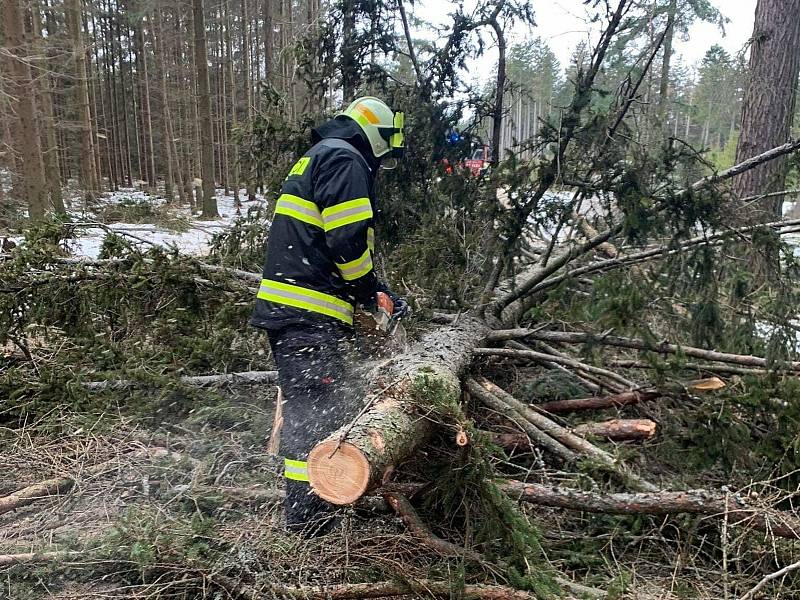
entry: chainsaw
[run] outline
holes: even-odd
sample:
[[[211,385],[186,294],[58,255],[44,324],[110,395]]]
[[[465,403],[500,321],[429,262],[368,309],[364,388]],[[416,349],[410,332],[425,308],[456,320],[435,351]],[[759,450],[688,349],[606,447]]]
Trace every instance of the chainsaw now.
[[[394,303],[390,296],[384,292],[378,292],[376,295],[376,302],[374,308],[370,311],[376,325],[376,329],[381,331],[393,338],[396,346],[404,346],[407,338],[405,329],[401,322],[400,318],[394,314]]]

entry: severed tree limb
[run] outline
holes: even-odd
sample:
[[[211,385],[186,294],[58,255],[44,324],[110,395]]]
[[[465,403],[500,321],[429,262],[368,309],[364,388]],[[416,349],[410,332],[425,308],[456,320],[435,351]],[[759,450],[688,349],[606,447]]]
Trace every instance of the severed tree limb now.
[[[648,491],[654,491],[658,489],[655,485],[629,472],[610,454],[578,435],[559,425],[547,417],[521,402],[493,383],[483,378],[476,378],[467,380],[467,386],[470,392],[480,398],[489,400],[493,397],[509,406],[536,427],[574,452],[595,460],[617,474],[633,488]]]
[[[636,387],[636,385],[608,370],[581,362],[576,359],[563,357],[530,350],[521,350],[505,348],[474,348],[473,353],[477,355],[503,356],[513,358],[525,358],[534,360],[540,362],[551,362],[560,364],[594,374],[609,378],[616,381],[625,381],[631,387]]]
[[[249,371],[236,373],[212,375],[190,376],[182,376],[178,379],[183,384],[201,387],[216,385],[248,385],[277,383],[277,371]],[[106,380],[107,381],[84,382],[84,387],[91,390],[124,389],[132,387],[152,385],[148,382],[136,380]]]
[[[604,388],[614,393],[618,393],[638,387],[637,384],[613,371],[608,371],[609,375],[601,375],[596,373],[591,375],[582,371],[578,370],[584,377],[588,375],[590,377]],[[547,354],[551,354],[566,359],[577,360],[567,354],[553,347],[542,341],[536,341],[537,345]],[[506,346],[528,350],[529,349],[514,341],[509,341]]]
[[[693,362],[680,363],[682,369],[711,373],[727,374],[749,376],[763,376],[772,372],[779,373],[789,373],[793,372],[779,369],[771,370],[739,367],[723,364],[709,364]],[[609,363],[612,367],[627,369],[653,369],[656,367],[649,363],[633,360],[614,360]]]
[[[726,515],[730,523],[739,523],[783,538],[800,539],[800,520],[790,513],[762,507],[749,506],[744,500],[732,495],[709,490],[659,491],[644,493],[602,493],[513,481],[500,484],[501,489],[517,500],[540,505],[594,513],[663,515],[685,513],[718,516]]]
[[[532,443],[545,449],[565,460],[572,461],[576,459],[575,452],[540,428],[512,406],[485,388],[474,379],[467,379],[466,385],[469,392],[488,406],[518,425],[529,437],[528,444]]]
[[[652,438],[656,434],[657,427],[656,423],[647,419],[616,419],[608,421],[580,424],[572,430],[581,436],[590,435],[605,438],[612,441],[640,441]],[[513,449],[519,447],[531,447],[532,443],[527,434],[510,433],[483,432],[492,442],[505,449]]]
[[[572,332],[529,330],[531,338],[564,343],[575,344],[591,343],[652,352],[663,354],[679,354],[705,360],[739,365],[749,367],[766,368],[770,366],[765,358],[749,355],[741,355],[721,352],[665,342],[654,344],[639,339],[605,335],[598,335],[582,332]],[[800,362],[795,361],[785,365],[792,371],[800,371]],[[487,354],[489,352],[477,352]]]
[[[573,431],[581,436],[590,435],[604,438],[614,441],[640,441],[650,439],[656,434],[657,429],[657,425],[654,421],[647,419],[613,419],[607,421],[581,424],[576,426]]]
[[[552,401],[536,405],[537,409],[550,413],[559,413],[574,412],[588,410],[599,410],[637,404],[642,401],[652,400],[659,397],[662,394],[654,390],[643,390],[637,391],[635,390],[613,395],[602,397],[583,398]]]
[[[379,390],[367,398],[363,412],[353,422],[317,444],[310,452],[307,460],[310,485],[317,495],[334,504],[350,504],[388,479],[397,465],[411,455],[432,434],[441,418],[436,409],[444,404],[459,402],[461,394],[460,377],[472,361],[471,351],[486,334],[489,327],[481,320],[465,314],[455,325],[447,326],[425,335],[419,342],[375,372],[367,383],[368,389]]]

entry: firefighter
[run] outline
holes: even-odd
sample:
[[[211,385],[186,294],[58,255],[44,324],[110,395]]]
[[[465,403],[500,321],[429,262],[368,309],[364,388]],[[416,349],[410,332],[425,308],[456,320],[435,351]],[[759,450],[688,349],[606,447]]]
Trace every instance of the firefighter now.
[[[374,237],[373,220],[375,179],[382,159],[388,157],[401,158],[404,150],[403,113],[393,111],[382,101],[373,97],[358,98],[341,113],[312,131],[312,148],[294,164],[282,186],[270,228],[264,269],[251,324],[267,331],[284,398],[284,418],[281,440],[286,486],[285,510],[287,529],[307,535],[320,535],[335,525],[334,507],[314,495],[309,486],[306,459],[314,445],[345,424],[357,414],[360,395],[347,356],[352,338],[353,315],[356,305],[374,306],[377,292],[385,292],[394,302],[393,318],[401,318],[409,312],[408,304],[376,277],[373,265]]]

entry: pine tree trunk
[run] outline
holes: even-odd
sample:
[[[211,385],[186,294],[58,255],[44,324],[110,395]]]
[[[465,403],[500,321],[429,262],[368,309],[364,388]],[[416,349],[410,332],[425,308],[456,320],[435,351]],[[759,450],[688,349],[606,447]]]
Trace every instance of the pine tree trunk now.
[[[664,38],[663,47],[663,56],[661,68],[659,95],[659,123],[661,124],[663,131],[668,132],[669,128],[667,120],[668,116],[668,99],[670,68],[673,42],[675,18],[677,11],[677,0],[670,0],[667,17],[667,31]]]
[[[506,74],[506,42],[503,30],[495,15],[490,24],[494,30],[497,39],[498,47],[498,63],[495,84],[495,99],[492,116],[492,135],[491,164],[495,165],[499,162],[501,155],[501,136],[503,124],[503,115],[504,97]]]
[[[62,214],[66,212],[63,200],[61,185],[61,176],[58,161],[58,147],[55,126],[51,74],[46,70],[40,75],[40,100],[42,115],[41,123],[42,127],[41,140],[44,172],[51,205],[56,212]],[[41,13],[38,3],[32,6],[31,12],[32,20],[32,31],[34,39],[41,45],[42,37]],[[41,48],[40,52],[51,58],[52,54],[45,48]]]
[[[87,84],[89,93],[90,113],[93,117],[90,122],[91,127],[90,131],[90,135],[93,142],[94,156],[92,161],[95,169],[94,176],[97,191],[100,192],[102,184],[102,164],[99,139],[97,135],[98,116],[100,112],[98,108],[97,79],[92,72],[92,62],[91,53],[87,50],[84,55],[85,70],[87,74],[93,74],[87,80]],[[84,39],[88,39],[90,35],[87,16],[84,12],[81,16],[80,21],[83,32]],[[93,39],[91,45],[94,49],[95,44]]]
[[[163,31],[161,9],[156,8],[154,12],[154,25],[151,29],[154,49],[155,63],[159,84],[162,107],[162,134],[165,160],[165,198],[168,203],[172,203],[174,199],[174,164],[172,150],[172,143],[171,126],[169,114],[169,102],[167,88],[167,76],[164,58]]]
[[[126,98],[133,96],[127,93],[126,79],[125,75],[126,71],[124,64],[125,55],[123,54],[121,28],[119,20],[116,20],[116,34],[118,54],[118,58],[120,66],[120,77],[121,95],[119,102],[121,106],[120,113],[122,116],[122,136],[124,140],[124,145],[121,149],[122,155],[125,161],[125,166],[126,182],[128,187],[133,187],[133,171],[132,154],[130,136],[130,125],[128,119],[128,106]]]
[[[224,6],[225,16],[225,72],[229,80],[228,84],[231,121],[231,132],[235,131],[238,126],[236,95],[236,89],[233,54],[232,52],[231,23],[229,0],[225,0]],[[237,144],[229,144],[229,161],[232,161],[231,169],[232,173],[232,186],[234,198],[234,205],[238,211],[241,205],[239,190],[239,158]]]
[[[262,9],[262,15],[264,23],[264,46],[265,68],[265,79],[268,84],[274,84],[273,74],[274,56],[274,4],[275,0],[263,0]]]
[[[343,36],[341,52],[341,67],[343,99],[345,105],[355,99],[356,88],[358,77],[358,70],[355,58],[355,27],[356,23],[355,6],[354,0],[345,0],[343,7]]]
[[[106,173],[108,180],[108,188],[111,192],[114,188],[113,179],[112,150],[110,144],[110,130],[109,123],[110,115],[106,108],[106,98],[104,94],[99,51],[103,37],[102,32],[98,36],[98,28],[95,16],[91,15],[93,38],[92,46],[94,57],[94,71],[93,78],[95,83],[92,87],[93,91],[96,132],[95,136],[97,154],[96,159],[98,183],[102,184],[102,154],[105,154]],[[90,59],[88,67],[93,67]],[[105,144],[105,153],[101,151]]]
[[[74,87],[75,103],[80,124],[81,148],[80,162],[81,184],[84,189],[86,199],[92,202],[99,187],[99,183],[96,178],[95,153],[92,118],[90,103],[89,85],[86,64],[86,50],[84,45],[81,12],[81,0],[66,0],[64,5],[66,26],[72,42],[75,65],[75,83]]]
[[[142,153],[142,162],[144,170],[144,178],[151,189],[155,190],[157,182],[155,170],[155,162],[152,125],[148,68],[144,37],[145,19],[143,15],[141,20],[134,24],[134,41],[136,57],[137,75],[137,81],[139,93],[139,118]]]
[[[749,76],[742,111],[742,124],[736,154],[737,163],[786,142],[790,134],[796,99],[796,91],[800,67],[800,0],[758,0],[749,63]],[[733,198],[743,198],[784,190],[788,166],[787,158],[780,158],[766,163],[735,178],[732,187]],[[782,197],[749,204],[743,217],[746,222],[765,222],[775,220],[781,216]]]
[[[19,0],[5,0],[3,7],[2,21],[4,36],[4,48],[9,54],[7,60],[9,64],[8,92],[12,98],[11,103],[16,116],[12,124],[14,131],[14,139],[20,154],[21,175],[18,189],[14,193],[27,203],[29,216],[33,221],[44,217],[46,210],[46,195],[44,173],[40,144],[40,138],[35,103],[35,88],[27,59],[28,53],[22,9]]]
[[[251,68],[251,58],[250,48],[251,44],[250,35],[250,19],[246,0],[242,0],[241,9],[242,45],[242,72],[244,75],[245,99],[248,123],[252,121],[253,113],[253,108]]]
[[[203,198],[203,206],[202,217],[208,219],[219,217],[215,195],[214,169],[213,126],[211,114],[211,100],[205,30],[205,22],[203,0],[192,0],[193,11],[195,59],[197,72],[197,102],[202,142],[201,151],[201,171]]]

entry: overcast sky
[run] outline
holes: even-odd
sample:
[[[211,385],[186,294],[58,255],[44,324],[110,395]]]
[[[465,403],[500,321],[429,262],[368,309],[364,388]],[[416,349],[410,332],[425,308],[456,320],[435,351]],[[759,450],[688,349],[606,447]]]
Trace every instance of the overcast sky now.
[[[598,27],[589,25],[586,8],[581,0],[548,0],[534,3],[536,24],[535,28],[516,26],[509,36],[509,42],[520,42],[527,38],[541,37],[546,40],[560,61],[562,69],[568,65],[572,51],[581,40],[596,41]],[[687,39],[675,39],[675,51],[685,64],[693,65],[700,61],[709,47],[717,42],[733,55],[742,50],[752,33],[756,0],[710,0],[730,21],[725,26],[725,34],[715,25],[706,23],[696,23],[690,30]],[[433,23],[449,23],[447,15],[456,4],[440,0],[421,0],[414,9],[414,15]],[[470,68],[470,72],[483,81],[492,75],[497,58],[496,46],[490,50]]]

